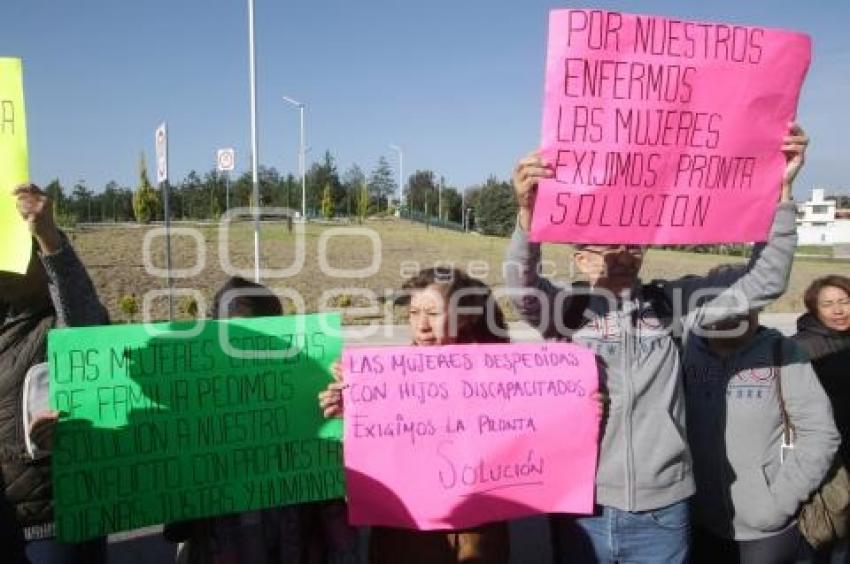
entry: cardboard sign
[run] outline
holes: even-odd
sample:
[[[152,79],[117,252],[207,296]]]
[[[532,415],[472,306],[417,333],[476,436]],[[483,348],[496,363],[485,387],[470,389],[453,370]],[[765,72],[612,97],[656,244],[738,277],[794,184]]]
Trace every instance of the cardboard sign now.
[[[548,512],[588,513],[592,511],[600,408],[593,396],[599,380],[594,355],[586,348],[560,343],[509,345],[465,345],[436,347],[346,348],[342,359],[345,376],[345,462],[350,521],[357,525],[380,525],[427,530],[465,528],[489,522]]]
[[[344,496],[340,422],[323,420],[315,397],[330,382],[329,367],[340,356],[339,315],[312,315],[207,321],[197,336],[177,337],[190,323],[131,325],[53,330],[48,336],[51,406],[63,413],[58,427],[52,462],[57,532],[62,541],[76,541],[148,525]],[[150,336],[151,327],[161,334]]]
[[[15,187],[29,180],[26,123],[23,88],[22,61],[17,58],[0,58],[0,243],[0,270],[21,274],[26,273],[32,250],[32,239],[28,228],[17,209],[17,200],[11,194]]]
[[[531,231],[533,241],[662,244],[764,241],[773,218],[785,164],[780,144],[795,116],[801,86],[810,62],[811,38],[801,33],[727,24],[691,22],[669,18],[593,10],[553,10],[550,15],[541,151],[545,160],[555,167],[555,177],[539,183]]]

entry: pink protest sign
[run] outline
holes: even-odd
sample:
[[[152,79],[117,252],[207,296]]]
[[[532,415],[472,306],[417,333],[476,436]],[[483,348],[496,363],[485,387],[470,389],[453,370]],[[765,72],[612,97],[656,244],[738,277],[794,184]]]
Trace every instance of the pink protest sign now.
[[[350,521],[357,525],[381,525],[425,530],[466,528],[483,523],[548,512],[588,513],[592,510],[599,421],[599,404],[591,396],[597,388],[598,375],[593,354],[584,348],[562,343],[509,345],[472,345],[345,349],[342,361],[345,377],[345,430],[344,451]]]
[[[811,41],[805,34],[757,27],[683,21],[669,18],[593,10],[554,10],[550,13],[541,152],[555,168],[555,177],[539,183],[530,236],[536,241],[658,244],[764,241],[773,217],[785,164],[780,142],[794,119],[801,86],[810,61]]]

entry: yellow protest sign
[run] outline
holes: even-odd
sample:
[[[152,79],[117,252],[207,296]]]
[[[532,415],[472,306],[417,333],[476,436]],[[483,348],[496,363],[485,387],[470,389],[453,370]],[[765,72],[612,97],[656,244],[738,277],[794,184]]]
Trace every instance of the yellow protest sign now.
[[[16,200],[11,193],[17,185],[28,181],[28,157],[21,60],[17,58],[0,58],[0,271],[26,273],[31,253],[32,240],[27,226],[17,211]]]

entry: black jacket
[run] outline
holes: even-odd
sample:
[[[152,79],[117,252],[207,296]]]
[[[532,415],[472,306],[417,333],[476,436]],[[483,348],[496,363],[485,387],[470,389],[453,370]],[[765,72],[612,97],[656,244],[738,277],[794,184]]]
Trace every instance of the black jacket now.
[[[92,282],[75,252],[63,237],[63,245],[55,254],[39,257],[47,274],[50,301],[39,306],[19,306],[4,304],[0,311],[0,484],[9,503],[14,506],[17,520],[28,540],[53,537],[53,511],[52,488],[49,458],[33,462],[26,453],[22,413],[23,381],[28,368],[46,360],[46,335],[52,327],[99,325],[108,323],[108,314],[98,300]]]
[[[832,404],[837,427],[842,437],[840,452],[846,465],[850,463],[850,331],[839,332],[826,327],[813,315],[806,313],[797,320],[798,333],[793,337],[807,352],[817,375]]]

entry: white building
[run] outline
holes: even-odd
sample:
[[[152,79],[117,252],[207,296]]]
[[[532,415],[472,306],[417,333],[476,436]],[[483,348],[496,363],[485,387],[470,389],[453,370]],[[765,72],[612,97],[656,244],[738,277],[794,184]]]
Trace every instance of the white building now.
[[[830,245],[850,243],[850,219],[841,219],[836,217],[837,213],[835,200],[825,199],[824,194],[825,190],[821,188],[815,188],[809,201],[798,204],[798,217],[797,221],[799,244],[804,245]]]

